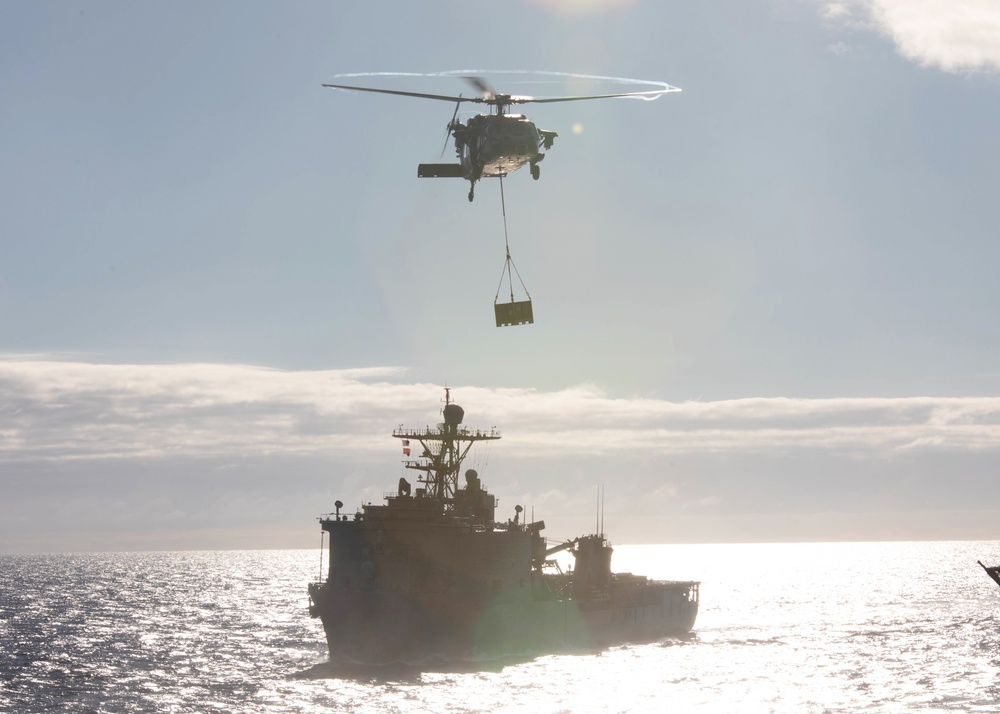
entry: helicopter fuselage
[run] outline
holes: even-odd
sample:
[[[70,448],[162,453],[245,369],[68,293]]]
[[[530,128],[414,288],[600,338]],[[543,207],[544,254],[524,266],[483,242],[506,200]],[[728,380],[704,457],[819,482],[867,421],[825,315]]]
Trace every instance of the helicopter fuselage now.
[[[453,121],[448,127],[454,138],[459,164],[421,164],[418,168],[418,177],[461,177],[470,182],[469,200],[473,200],[475,183],[482,177],[500,177],[508,175],[526,164],[530,165],[532,177],[537,180],[540,174],[538,164],[545,156],[541,149],[550,149],[557,134],[551,131],[540,130],[525,116],[500,112],[490,115],[481,114],[470,118],[467,123]]]
[[[456,150],[466,178],[471,181],[484,176],[504,176],[528,164],[534,164],[543,159],[545,155],[540,150],[545,138],[532,122],[522,115],[478,115],[471,118],[466,125],[456,125],[454,131]]]

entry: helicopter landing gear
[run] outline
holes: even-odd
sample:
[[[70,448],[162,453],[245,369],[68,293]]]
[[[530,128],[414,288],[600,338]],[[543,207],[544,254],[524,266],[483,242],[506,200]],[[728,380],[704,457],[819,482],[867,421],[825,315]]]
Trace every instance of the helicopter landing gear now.
[[[537,163],[531,163],[530,166],[531,175],[534,180],[538,180],[540,176],[540,169]]]

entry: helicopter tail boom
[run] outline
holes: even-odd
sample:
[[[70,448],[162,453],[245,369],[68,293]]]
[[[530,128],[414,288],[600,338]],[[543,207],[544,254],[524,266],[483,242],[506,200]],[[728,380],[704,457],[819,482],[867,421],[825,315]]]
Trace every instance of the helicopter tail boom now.
[[[439,177],[452,178],[465,178],[462,164],[419,164],[417,173],[418,177],[425,178],[435,178]]]

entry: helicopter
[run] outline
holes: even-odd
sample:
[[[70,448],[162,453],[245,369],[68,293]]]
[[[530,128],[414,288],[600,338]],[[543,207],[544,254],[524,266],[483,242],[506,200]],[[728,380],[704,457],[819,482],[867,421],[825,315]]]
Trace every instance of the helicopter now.
[[[540,178],[539,164],[545,157],[543,150],[550,150],[558,133],[540,129],[524,115],[511,113],[512,106],[530,103],[551,103],[629,97],[651,100],[665,93],[681,90],[663,83],[662,88],[653,90],[578,96],[565,96],[540,98],[496,93],[481,77],[465,76],[480,92],[479,96],[455,96],[337,84],[323,84],[322,87],[421,98],[455,103],[454,113],[446,128],[445,148],[448,136],[453,136],[458,163],[423,163],[418,165],[417,174],[419,178],[462,178],[470,182],[468,201],[473,202],[476,182],[484,177],[503,177],[528,164],[533,180]],[[464,123],[458,120],[458,113],[462,103],[488,104],[492,109],[491,114],[477,114]],[[592,79],[615,79],[603,77],[588,77]]]

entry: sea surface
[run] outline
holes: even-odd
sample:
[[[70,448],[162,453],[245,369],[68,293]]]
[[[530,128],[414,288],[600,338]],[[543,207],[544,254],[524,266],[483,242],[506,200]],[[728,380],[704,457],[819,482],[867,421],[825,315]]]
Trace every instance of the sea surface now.
[[[308,616],[307,583],[320,575],[319,551],[218,551],[0,556],[0,712],[335,712],[1000,712],[1000,591],[975,562],[1000,563],[1000,542],[956,542],[618,546],[613,567],[660,578],[701,579],[701,610],[694,633],[687,638],[581,653],[543,656],[516,662],[477,662],[427,668],[405,666],[347,671],[328,665],[321,624]]]

